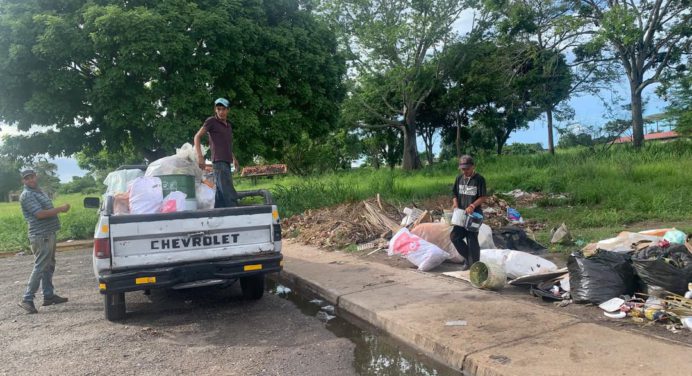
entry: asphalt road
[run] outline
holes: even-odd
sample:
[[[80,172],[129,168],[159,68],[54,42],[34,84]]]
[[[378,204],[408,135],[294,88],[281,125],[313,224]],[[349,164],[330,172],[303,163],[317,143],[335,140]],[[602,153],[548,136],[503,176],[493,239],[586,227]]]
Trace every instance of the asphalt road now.
[[[354,375],[354,344],[346,338],[337,338],[316,318],[304,315],[293,303],[267,292],[260,301],[243,301],[238,284],[226,288],[214,287],[176,291],[153,291],[149,297],[139,292],[127,293],[128,318],[122,323],[107,322],[104,317],[102,296],[98,293],[96,281],[92,271],[90,249],[58,253],[54,282],[57,294],[70,298],[68,303],[41,308],[42,298],[39,293],[35,301],[39,314],[28,315],[18,306],[33,264],[33,256],[12,256],[0,259],[0,294],[3,303],[0,307],[0,375],[189,375]]]

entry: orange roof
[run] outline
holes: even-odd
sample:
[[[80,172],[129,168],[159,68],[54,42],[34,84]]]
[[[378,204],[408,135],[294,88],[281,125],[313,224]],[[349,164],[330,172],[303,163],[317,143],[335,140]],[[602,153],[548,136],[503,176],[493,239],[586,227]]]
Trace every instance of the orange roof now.
[[[673,131],[667,131],[661,132],[648,134],[644,135],[644,140],[654,140],[669,139],[676,138],[679,136],[677,132]],[[613,141],[613,143],[627,143],[632,142],[632,136],[624,136],[626,137],[621,137]]]

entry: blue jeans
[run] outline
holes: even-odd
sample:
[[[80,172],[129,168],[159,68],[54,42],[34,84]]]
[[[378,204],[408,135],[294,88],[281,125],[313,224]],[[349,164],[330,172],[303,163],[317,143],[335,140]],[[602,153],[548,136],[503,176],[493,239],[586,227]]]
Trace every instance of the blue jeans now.
[[[56,263],[55,259],[56,243],[56,234],[53,233],[30,236],[30,245],[35,258],[34,267],[32,272],[24,295],[22,300],[32,302],[40,284],[42,286],[44,299],[54,296],[54,288],[52,280]]]
[[[238,196],[233,184],[229,162],[219,161],[213,163],[213,168],[215,177],[216,191],[215,203],[214,208],[234,207],[238,205]]]

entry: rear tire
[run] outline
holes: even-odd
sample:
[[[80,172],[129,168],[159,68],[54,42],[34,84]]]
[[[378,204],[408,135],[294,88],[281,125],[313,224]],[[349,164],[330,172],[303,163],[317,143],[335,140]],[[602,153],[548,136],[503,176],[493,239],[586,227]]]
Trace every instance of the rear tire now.
[[[124,319],[126,315],[125,293],[104,293],[104,298],[105,318],[110,321],[116,321]]]
[[[262,298],[264,292],[265,284],[265,275],[261,274],[262,275],[256,275],[245,277],[240,278],[241,289],[243,294],[243,297],[248,300],[257,300]]]

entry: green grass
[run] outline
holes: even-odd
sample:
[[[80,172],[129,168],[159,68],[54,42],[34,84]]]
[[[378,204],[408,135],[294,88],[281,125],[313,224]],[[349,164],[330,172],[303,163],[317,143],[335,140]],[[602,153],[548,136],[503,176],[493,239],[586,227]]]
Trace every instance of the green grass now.
[[[58,233],[58,240],[63,241],[71,239],[88,239],[93,236],[95,225],[98,218],[96,210],[84,208],[82,202],[84,196],[80,194],[70,194],[68,195],[57,195],[53,201],[55,206],[57,206],[67,203],[71,205],[71,210],[67,213],[60,215],[61,225],[61,229]],[[11,203],[0,203],[0,252],[12,252],[20,250],[26,250],[29,248],[27,224],[23,217],[20,206],[18,202]]]
[[[543,154],[508,156],[485,156],[477,158],[477,169],[486,179],[490,193],[503,193],[517,188],[527,191],[566,194],[567,199],[547,198],[539,201],[535,207],[519,208],[525,219],[536,220],[547,225],[547,229],[536,234],[539,241],[547,245],[550,228],[564,222],[571,231],[574,238],[588,242],[613,236],[624,230],[640,230],[645,228],[675,226],[688,233],[692,230],[692,144],[683,142],[664,144],[650,144],[640,151],[635,151],[628,147],[614,148],[606,152],[583,149],[560,151],[554,156]],[[307,177],[288,176],[262,179],[254,186],[249,179],[236,179],[237,190],[270,189],[283,218],[314,208],[324,207],[346,202],[355,202],[380,194],[382,198],[395,204],[408,204],[439,195],[451,195],[451,187],[458,172],[456,161],[449,161],[414,172],[384,169],[378,170],[364,169]],[[97,217],[95,211],[81,208],[82,195],[65,195],[56,198],[55,204],[70,203],[73,209],[66,215],[61,216],[63,227],[58,236],[60,240],[91,238]],[[25,224],[17,203],[0,203],[0,253],[28,248]]]

